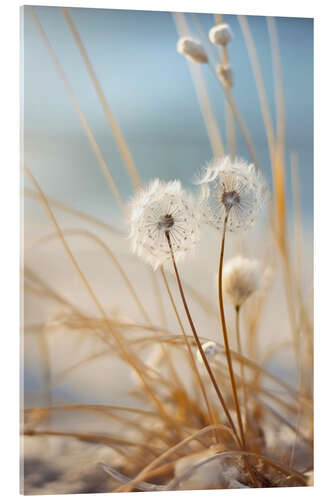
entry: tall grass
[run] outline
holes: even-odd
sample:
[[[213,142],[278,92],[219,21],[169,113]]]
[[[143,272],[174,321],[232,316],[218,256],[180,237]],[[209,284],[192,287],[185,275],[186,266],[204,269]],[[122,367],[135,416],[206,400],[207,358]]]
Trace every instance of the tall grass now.
[[[24,272],[25,295],[37,297],[40,310],[46,298],[60,310],[53,320],[25,325],[25,336],[37,335],[41,340],[43,369],[46,392],[45,405],[22,409],[26,420],[21,433],[34,438],[49,436],[98,443],[112,448],[122,461],[120,467],[102,463],[103,470],[113,478],[115,491],[180,489],[188,487],[196,477],[200,488],[269,487],[307,485],[307,473],[313,469],[312,319],[302,294],[300,261],[302,233],[296,155],[291,160],[294,201],[294,239],[289,242],[286,227],[285,119],[282,74],[275,21],[271,17],[267,20],[272,49],[272,66],[274,71],[277,118],[276,132],[270,113],[258,58],[248,22],[244,16],[238,16],[254,72],[265,129],[273,177],[273,199],[269,229],[260,234],[260,245],[267,249],[263,264],[273,268],[280,259],[291,334],[287,342],[272,345],[264,355],[258,352],[259,328],[266,307],[269,283],[251,300],[250,307],[242,312],[243,328],[240,327],[239,307],[236,311],[236,332],[238,349],[234,350],[230,341],[232,318],[228,317],[224,306],[223,271],[226,219],[222,236],[220,259],[215,264],[218,274],[218,294],[219,312],[209,296],[205,296],[197,282],[194,288],[184,280],[174,258],[172,244],[168,239],[173,266],[153,273],[152,290],[160,311],[161,325],[152,319],[154,306],[142,296],[136,275],[107,241],[116,244],[126,238],[126,233],[90,215],[48,198],[33,173],[33,165],[25,166],[26,177],[33,189],[27,187],[25,195],[40,203],[48,216],[52,231],[26,250],[27,262]],[[52,385],[102,358],[120,359],[137,378],[133,393],[140,405],[57,404],[52,398]],[[140,319],[131,318],[124,303],[123,316],[111,313],[104,305],[109,298],[99,297],[70,244],[74,237],[95,244],[117,271],[117,279],[123,283]],[[28,256],[38,248],[42,251],[54,239],[60,241],[64,255],[88,295],[95,312],[91,313],[66,296],[66,290],[57,290],[28,265]],[[63,7],[62,12],[90,77],[134,188],[138,188],[141,182],[127,142],[114,117],[69,9]],[[122,213],[127,212],[124,201],[65,73],[32,6],[27,8],[64,84],[101,169]],[[90,339],[98,348],[51,378],[50,346],[47,341],[60,329]],[[225,149],[214,113],[220,103],[212,105],[205,82],[204,67],[189,61],[189,67],[214,157],[224,156]],[[228,150],[232,157],[237,155],[236,126],[243,135],[253,161],[259,170],[255,147],[230,88],[219,81],[221,88],[221,100],[225,99]],[[106,427],[116,431],[102,433],[59,430],[50,416],[57,414],[88,413],[105,419]],[[281,349],[287,349],[294,346],[294,363],[298,372],[298,385],[290,385],[267,368],[267,360],[275,358]],[[220,354],[213,360],[208,360],[203,347],[205,341],[210,340],[209,330],[197,327],[196,317],[201,311],[215,321],[220,316],[223,342],[216,342]],[[191,35],[185,14],[176,13],[174,18],[180,36]],[[60,212],[70,215],[77,223],[72,229],[63,229],[57,219]],[[150,364],[144,352],[158,348],[162,349],[158,364]],[[221,50],[218,61],[232,65],[226,47]],[[208,71],[216,71],[211,56],[215,48],[210,46]],[[274,250],[268,246],[269,233],[274,235]],[[282,437],[286,428],[293,435],[287,442]],[[199,35],[204,35],[198,19],[194,19]],[[180,462],[190,459],[184,471],[180,469]],[[215,15],[216,24],[224,23],[222,15]],[[176,318],[176,329],[170,328],[171,318]],[[297,257],[294,263],[290,252],[294,247]],[[218,477],[211,483],[211,470]],[[199,364],[197,352],[201,355],[203,365]],[[109,285],[116,290],[117,282]],[[216,463],[222,467],[216,473]]]

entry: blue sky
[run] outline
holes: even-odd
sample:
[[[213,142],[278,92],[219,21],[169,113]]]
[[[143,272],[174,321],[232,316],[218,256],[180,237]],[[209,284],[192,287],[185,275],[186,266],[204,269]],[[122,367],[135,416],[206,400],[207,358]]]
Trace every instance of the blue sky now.
[[[145,181],[157,175],[165,179],[179,178],[189,186],[195,173],[212,155],[187,63],[176,51],[177,33],[171,14],[166,12],[154,12],[72,8],[71,13],[112,110],[128,142],[140,174]],[[27,9],[23,12],[24,26],[24,109],[25,159],[47,193],[78,208],[87,209],[104,218],[115,206],[70,100]],[[283,71],[287,122],[287,152],[294,151],[298,153],[303,208],[308,219],[312,220],[313,208],[313,20],[298,18],[276,18]],[[74,91],[121,191],[126,199],[131,193],[131,185],[124,171],[118,151],[85,68],[60,8],[36,6],[35,11],[73,87]],[[227,15],[224,20],[230,24],[234,37],[229,46],[230,59],[235,77],[233,94],[253,138],[263,170],[270,179],[269,159],[263,123],[254,78],[237,16]],[[254,16],[248,19],[257,48],[271,111],[274,118],[274,86],[270,44],[265,17]],[[214,110],[225,141],[223,90],[205,67],[205,78]],[[206,33],[214,23],[213,15],[199,14],[199,19]],[[247,150],[239,131],[237,135],[238,154],[250,160]],[[195,34],[195,27],[189,14],[188,19]]]

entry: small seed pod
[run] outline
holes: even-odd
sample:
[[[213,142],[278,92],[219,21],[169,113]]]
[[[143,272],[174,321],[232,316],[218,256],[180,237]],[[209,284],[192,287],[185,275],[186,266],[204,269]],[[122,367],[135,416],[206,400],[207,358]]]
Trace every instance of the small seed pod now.
[[[177,51],[187,57],[191,60],[200,63],[208,63],[208,58],[206,53],[203,47],[200,42],[196,40],[191,37],[183,37],[178,40],[177,47]]]
[[[208,361],[213,361],[216,357],[219,352],[219,348],[215,342],[213,341],[208,341],[202,345],[202,347]],[[200,351],[198,349],[197,354],[197,358],[200,363],[203,364],[203,362]]]
[[[209,38],[212,43],[223,46],[227,45],[231,40],[233,37],[231,30],[228,24],[218,24],[210,29],[209,34]]]
[[[234,83],[234,77],[233,72],[230,66],[219,63],[216,68],[216,72],[223,85],[229,88],[233,87]]]

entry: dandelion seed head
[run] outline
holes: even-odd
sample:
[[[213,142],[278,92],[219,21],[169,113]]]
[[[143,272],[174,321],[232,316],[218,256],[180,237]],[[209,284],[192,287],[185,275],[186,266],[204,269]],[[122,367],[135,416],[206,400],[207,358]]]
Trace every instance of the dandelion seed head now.
[[[177,45],[177,50],[179,53],[184,55],[193,61],[201,63],[208,63],[208,58],[206,53],[201,43],[193,38],[192,37],[184,36],[179,39]]]
[[[149,184],[147,188],[139,191],[130,204],[130,236],[133,252],[152,265],[155,269],[172,258],[167,237],[169,237],[176,261],[183,258],[187,252],[193,250],[199,239],[199,222],[192,197],[183,190],[179,181],[164,182],[157,179]]]
[[[260,285],[260,268],[257,261],[240,256],[236,256],[225,263],[223,270],[223,290],[230,301],[235,307],[239,307],[256,291],[257,291]]]
[[[244,230],[253,225],[256,217],[262,208],[268,196],[268,191],[261,173],[256,170],[254,164],[249,164],[241,159],[232,160],[229,156],[219,159],[214,159],[204,170],[201,176],[197,179],[196,183],[201,186],[201,193],[199,205],[202,219],[207,223],[219,230],[223,229],[226,215],[228,215],[227,224],[227,230],[232,231],[239,231]]]
[[[219,24],[211,28],[209,32],[209,38],[212,43],[223,46],[226,45],[232,40],[233,36],[232,32],[229,26],[230,25],[223,23],[225,24]]]
[[[213,341],[208,341],[202,345],[202,347],[208,361],[213,361],[216,357],[219,352],[219,348],[215,342]],[[203,364],[203,362],[201,354],[199,350],[198,349],[196,354],[199,363]]]

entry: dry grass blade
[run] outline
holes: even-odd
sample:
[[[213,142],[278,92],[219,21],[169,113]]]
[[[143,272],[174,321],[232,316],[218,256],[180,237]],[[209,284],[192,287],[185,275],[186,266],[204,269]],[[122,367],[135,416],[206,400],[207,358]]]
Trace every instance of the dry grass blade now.
[[[259,62],[256,50],[254,43],[246,17],[240,14],[238,17],[243,33],[248,50],[254,73],[260,101],[261,109],[264,121],[268,143],[271,161],[272,169],[275,162],[275,143],[273,125],[269,110],[267,99]]]
[[[36,180],[26,165],[25,166],[25,170],[30,179],[38,192],[43,202],[43,204],[57,232],[65,250],[68,256],[84,285],[97,309],[105,321],[109,326],[109,318],[98,300],[90,285],[73,255],[48,203]],[[166,411],[163,404],[160,401],[150,387],[134,355],[128,351],[128,349],[124,344],[121,338],[114,329],[110,328],[113,337],[117,345],[125,360],[134,368],[151,398],[154,403],[163,417],[169,422],[173,420]]]
[[[274,75],[275,83],[275,92],[277,124],[277,141],[276,145],[280,160],[283,162],[285,153],[285,111],[284,96],[282,72],[281,62],[277,36],[276,23],[273,17],[267,17],[267,24],[271,43]]]
[[[120,274],[126,285],[138,308],[141,313],[144,320],[149,324],[151,324],[151,321],[147,312],[137,294],[131,282],[126,273],[115,254],[110,248],[103,240],[93,233],[89,231],[72,229],[62,231],[65,236],[79,236],[87,238],[95,242],[106,254],[112,261],[114,265]],[[56,234],[48,235],[42,238],[34,244],[32,248],[33,248],[37,245],[44,244],[51,241],[55,238],[59,237],[57,233]]]
[[[206,427],[195,432],[167,450],[149,464],[131,481],[123,487],[120,488],[116,491],[129,491],[134,488],[137,483],[145,479],[147,474],[154,468],[158,466],[162,461],[170,457],[174,453],[183,447],[191,441],[200,437],[214,429],[224,431],[230,434],[234,438],[232,431],[228,426],[221,424],[214,424]]]
[[[51,206],[63,212],[76,217],[90,223],[107,231],[114,235],[119,236],[124,236],[125,233],[119,229],[98,219],[97,218],[78,210],[77,210],[70,206],[48,197],[48,201]],[[41,202],[39,196],[34,192],[28,188],[25,187],[24,194],[30,198],[36,201]]]
[[[145,442],[136,442],[132,440],[128,440],[119,438],[114,436],[108,436],[91,433],[66,432],[58,431],[44,430],[46,431],[36,431],[32,430],[24,433],[25,435],[30,436],[47,436],[66,437],[70,437],[75,438],[79,440],[103,444],[112,448],[114,444],[117,445],[122,445],[132,447],[137,447],[141,448],[146,452],[156,455],[160,449],[152,445],[149,445]]]
[[[210,101],[203,77],[202,71],[199,65],[188,61],[188,63],[192,78],[205,124],[210,142],[212,151],[215,157],[219,157],[224,155],[224,150],[217,123]],[[181,13],[173,13],[173,17],[180,37],[188,35],[190,31],[185,18],[185,15]]]
[[[118,205],[123,212],[124,208],[124,204],[117,188],[114,180],[110,172],[94,136],[82,111],[67,77],[59,61],[56,56],[54,51],[39,20],[34,11],[33,7],[27,6],[28,9],[47,49],[56,68],[65,85],[74,107],[88,138],[90,144],[96,156],[96,157]]]
[[[302,485],[306,485],[306,477],[302,474],[298,472],[287,466],[281,464],[262,455],[246,451],[238,450],[236,451],[228,451],[217,454],[213,456],[200,461],[187,470],[181,475],[177,477],[168,484],[165,488],[166,491],[176,489],[181,482],[186,478],[187,478],[203,465],[211,462],[217,460],[221,460],[222,458],[233,457],[239,457],[241,456],[251,458],[249,457],[256,458],[257,460],[261,460],[266,464],[270,466],[287,476],[292,476]]]
[[[78,47],[85,64],[90,77],[101,104],[109,125],[114,135],[123,160],[135,188],[139,187],[141,184],[139,176],[132,157],[126,142],[122,133],[111,111],[110,106],[105,96],[87,53],[68,8],[63,6],[61,9],[75,41]]]
[[[168,282],[163,266],[161,268],[161,273],[167,292],[171,304],[177,319],[179,326],[181,330],[186,347],[188,353],[191,366],[196,379],[197,380],[207,408],[210,418],[212,424],[217,423],[216,416],[207,396],[207,392],[205,388],[201,377],[196,364],[192,351],[190,343],[189,343],[176,305],[171,291]]]
[[[107,473],[112,477],[122,483],[128,484],[130,482],[130,478],[120,473],[115,469],[103,463],[99,463],[100,467]],[[142,481],[136,484],[136,489],[143,491],[163,491],[163,486],[153,484]]]

